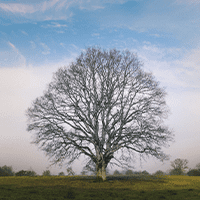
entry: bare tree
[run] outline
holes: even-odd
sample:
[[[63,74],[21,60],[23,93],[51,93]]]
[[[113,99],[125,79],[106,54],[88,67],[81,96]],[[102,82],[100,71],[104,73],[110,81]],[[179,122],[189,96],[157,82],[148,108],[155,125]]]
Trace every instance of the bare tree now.
[[[172,175],[183,175],[185,171],[188,167],[188,160],[186,159],[182,159],[179,158],[175,159],[172,163],[171,161],[171,165],[173,168],[170,173]]]
[[[97,175],[96,166],[97,165],[93,162],[89,162],[83,167],[82,171],[84,171],[87,175],[87,173],[91,173],[93,175]]]
[[[168,109],[164,98],[166,94],[163,88],[159,87],[159,83],[154,78],[151,73],[147,73],[142,70],[142,65],[139,61],[136,55],[126,51],[121,52],[114,49],[109,51],[105,51],[98,48],[89,48],[79,56],[74,63],[72,63],[67,67],[60,68],[54,75],[52,81],[49,85],[43,96],[36,99],[26,113],[29,119],[27,130],[35,132],[36,137],[33,143],[37,144],[41,144],[40,148],[45,151],[50,158],[52,158],[53,164],[60,163],[62,164],[64,160],[69,159],[68,166],[83,154],[89,158],[89,163],[96,163],[97,176],[106,179],[106,169],[108,164],[120,166],[126,165],[130,169],[130,163],[134,152],[144,155],[150,155],[162,160],[168,157],[161,151],[161,147],[167,145],[168,142],[172,140],[172,133],[163,123],[163,119],[167,117]],[[121,157],[117,159],[116,154],[121,150]],[[110,161],[115,159],[115,163]],[[128,155],[125,155],[127,150]]]
[[[75,174],[75,173],[72,168],[73,167],[68,167],[66,171],[67,171],[67,175],[70,176],[74,176]]]

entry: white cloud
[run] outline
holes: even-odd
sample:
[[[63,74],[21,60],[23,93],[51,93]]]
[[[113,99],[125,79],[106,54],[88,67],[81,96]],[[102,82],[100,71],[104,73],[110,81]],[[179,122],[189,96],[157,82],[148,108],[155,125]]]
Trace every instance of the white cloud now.
[[[21,67],[6,68],[2,67],[0,69],[0,89],[1,93],[0,98],[0,130],[1,134],[0,147],[0,155],[2,163],[8,165],[8,166],[12,165],[15,170],[27,170],[31,167],[39,173],[41,174],[48,164],[47,158],[43,154],[43,152],[37,150],[37,147],[30,144],[31,140],[32,142],[31,136],[26,130],[26,123],[25,110],[31,106],[31,102],[37,97],[43,94],[43,92],[46,88],[46,85],[50,82],[52,77],[52,73],[56,70],[57,67],[51,65],[38,68],[29,67],[31,68]]]
[[[24,14],[22,15],[29,14],[33,14],[38,11],[43,13],[44,12],[48,11],[49,9],[53,9],[56,11],[60,12],[60,10],[66,10],[70,7],[74,6],[78,6],[80,10],[81,9],[93,10],[102,9],[105,7],[103,5],[108,3],[113,4],[119,3],[122,4],[130,0],[107,0],[103,1],[97,0],[90,1],[86,0],[49,0],[51,1],[46,1],[39,3],[35,4],[31,3],[27,4],[21,3],[0,3],[0,7],[2,10],[16,14]],[[60,16],[63,17],[65,16]]]
[[[44,50],[43,52],[42,50],[42,54],[46,55],[50,54],[50,48],[44,43],[40,43]]]
[[[60,0],[52,0],[48,1],[45,1],[41,3],[32,3],[27,4],[19,3],[0,3],[0,10],[4,10],[3,11],[17,15],[21,15],[26,18],[28,19],[32,19],[34,21],[56,20],[67,20],[71,15],[70,13],[66,12],[66,8],[62,7],[61,8],[62,10],[55,9],[57,8],[55,7],[64,1]]]
[[[94,10],[103,9],[106,7],[102,6],[94,5],[90,6],[86,5],[82,6],[84,5],[80,5],[79,7],[82,11],[83,9],[90,10]]]
[[[156,79],[160,81],[162,85],[172,88],[176,88],[195,89],[200,89],[200,49],[194,49],[187,53],[184,49],[174,48],[162,48],[147,42],[144,45],[139,47],[137,51],[140,59],[144,62],[144,66],[147,70],[152,72]]]
[[[64,43],[60,43],[61,46],[65,48],[65,44]]]
[[[64,6],[67,10],[69,8],[72,3],[73,5],[73,1],[64,0],[62,1],[56,6],[56,10],[59,10],[62,9]]]
[[[159,34],[150,34],[150,35],[158,38],[161,37]]]
[[[3,9],[3,10],[9,12],[7,11],[14,13],[19,13],[24,14],[29,13],[33,13],[37,11],[37,8],[32,5],[21,4],[11,3],[5,4],[7,3],[0,3],[0,8]]]
[[[8,11],[14,13],[18,13],[25,14],[29,13],[30,14],[34,13],[38,11],[42,11],[43,12],[51,8],[57,3],[60,1],[58,0],[53,0],[49,1],[45,1],[41,3],[34,5],[36,4],[30,5],[32,4],[13,3],[0,3],[0,8],[4,10],[4,11]]]
[[[109,4],[122,4],[131,0],[91,0],[93,1],[84,0],[42,0],[42,2],[38,0],[34,2],[33,0],[28,1],[28,3],[23,3],[26,1],[16,0],[16,3],[8,2],[0,3],[0,12],[2,11],[6,12],[6,15],[11,15],[13,14],[17,16],[21,16],[18,18],[12,18],[13,20],[14,21],[18,23],[28,21],[28,22],[55,20],[68,20],[73,17],[73,14],[71,10],[74,7],[79,9],[82,10],[84,9],[93,11],[101,9],[103,9]],[[58,33],[65,33],[62,31],[58,31]]]
[[[23,34],[28,36],[28,35],[25,31],[21,31]]]
[[[43,12],[53,7],[54,5],[55,7],[55,3],[56,4],[60,1],[58,0],[52,0],[50,1],[46,1],[40,4],[41,6],[41,8]]]
[[[55,27],[59,28],[63,27],[67,27],[67,25],[63,24],[56,23],[52,23],[52,26]]]
[[[63,58],[61,62],[53,63],[49,63],[45,65],[36,67],[30,66],[6,67],[0,67],[0,90],[2,95],[0,95],[0,123],[1,121],[1,117],[9,118],[10,117],[14,118],[20,115],[21,117],[24,116],[24,111],[28,105],[30,106],[31,101],[35,98],[41,95],[46,88],[47,84],[52,80],[52,76],[55,71],[60,67],[66,66],[73,61],[77,54],[71,54],[70,58]]]
[[[180,4],[190,4],[188,5],[196,4],[194,5],[200,4],[200,1],[198,0],[176,0],[175,3]]]
[[[40,27],[47,28],[64,28],[69,27],[65,24],[60,24],[56,22],[52,22],[52,23],[47,25],[43,25]]]
[[[26,66],[26,59],[21,53],[15,45],[9,41],[7,44],[10,48],[8,51],[0,51],[0,61],[1,67],[13,67]]]
[[[183,156],[184,159],[188,159],[191,167],[195,165],[196,159],[198,159],[198,153],[197,153],[200,137],[199,133],[200,127],[199,121],[200,119],[200,108],[199,104],[200,100],[200,66],[199,64],[200,52],[198,48],[188,51],[183,49],[171,48],[166,48],[162,47],[146,42],[145,44],[139,47],[137,51],[139,56],[144,62],[144,69],[152,72],[155,77],[155,79],[159,81],[162,87],[166,87],[167,96],[166,97],[166,102],[169,107],[170,111],[169,117],[166,121],[166,125],[167,125],[174,130],[175,138],[175,143],[170,145],[170,148],[164,151],[172,156],[171,160],[175,159]],[[150,168],[149,167],[146,163],[146,169]],[[172,56],[176,53],[175,58]]]
[[[31,46],[31,48],[34,49],[36,48],[36,46],[35,42],[31,41],[30,40]]]
[[[79,49],[76,45],[72,44],[71,45],[72,47],[77,50]]]
[[[192,69],[199,71],[200,69],[200,48],[195,48],[197,49],[193,49],[185,55],[183,61],[182,61],[184,66],[189,68]]]
[[[17,53],[18,54],[19,53],[17,47],[16,49],[15,45],[10,42],[7,43],[13,48],[13,51],[14,49]]]
[[[97,33],[93,33],[92,36],[99,36],[101,34]]]

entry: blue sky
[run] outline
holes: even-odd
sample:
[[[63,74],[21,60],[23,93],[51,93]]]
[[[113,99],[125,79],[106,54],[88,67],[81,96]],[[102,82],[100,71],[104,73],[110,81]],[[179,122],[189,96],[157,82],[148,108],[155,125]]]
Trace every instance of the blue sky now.
[[[36,146],[30,144],[32,136],[26,130],[26,119],[24,113],[34,99],[42,94],[47,85],[51,81],[52,75],[58,68],[69,64],[87,47],[97,45],[105,49],[115,48],[119,50],[127,49],[138,54],[139,59],[144,62],[144,70],[152,72],[161,85],[166,88],[168,95],[166,100],[171,112],[166,123],[174,130],[175,142],[165,151],[171,155],[171,159],[163,164],[150,158],[143,162],[141,168],[139,158],[135,161],[136,170],[146,170],[152,173],[160,169],[166,170],[170,168],[170,161],[178,158],[188,159],[191,169],[200,161],[199,145],[200,139],[200,23],[200,1],[194,0],[89,0],[8,0],[0,0],[0,134],[0,151],[1,165],[12,165],[15,171],[31,168],[40,174],[45,170],[49,163],[43,152],[39,151]],[[73,167],[77,173],[82,169],[81,162],[77,162]],[[54,174],[60,171],[59,167],[50,168]]]

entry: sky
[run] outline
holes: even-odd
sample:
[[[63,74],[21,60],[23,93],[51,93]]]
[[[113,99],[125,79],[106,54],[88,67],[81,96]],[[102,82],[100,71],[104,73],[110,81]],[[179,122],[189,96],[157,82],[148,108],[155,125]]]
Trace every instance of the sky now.
[[[66,174],[66,168],[57,166],[49,167],[50,163],[44,152],[32,143],[34,134],[26,131],[27,123],[25,112],[34,99],[42,95],[47,86],[51,82],[53,73],[57,71],[60,67],[67,66],[86,48],[96,45],[104,49],[128,50],[138,55],[139,60],[143,62],[143,71],[152,72],[161,87],[165,87],[167,93],[166,102],[170,110],[169,118],[164,122],[173,130],[175,142],[169,144],[169,148],[163,148],[164,152],[170,155],[170,160],[163,163],[151,157],[141,161],[137,155],[134,161],[135,171],[146,171],[153,173],[158,170],[166,171],[170,169],[170,162],[177,158],[188,159],[188,168],[194,168],[200,161],[200,41],[200,0],[194,0],[77,0],[0,0],[0,165],[12,166],[14,171],[25,170],[32,170],[41,175],[44,170],[49,169],[55,175],[62,171]],[[84,165],[84,157],[72,165],[72,169],[79,175]],[[109,170],[119,169],[115,167]]]

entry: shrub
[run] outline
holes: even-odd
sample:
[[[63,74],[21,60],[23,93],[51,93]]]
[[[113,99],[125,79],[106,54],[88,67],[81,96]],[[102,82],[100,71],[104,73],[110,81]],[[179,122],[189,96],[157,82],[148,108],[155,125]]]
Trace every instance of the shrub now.
[[[195,169],[191,169],[187,174],[189,176],[200,176],[200,170]]]
[[[27,172],[23,170],[18,171],[20,172],[15,173],[15,176],[27,176]]]

